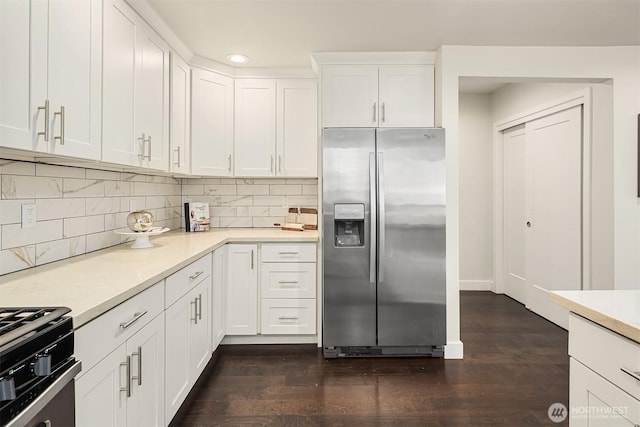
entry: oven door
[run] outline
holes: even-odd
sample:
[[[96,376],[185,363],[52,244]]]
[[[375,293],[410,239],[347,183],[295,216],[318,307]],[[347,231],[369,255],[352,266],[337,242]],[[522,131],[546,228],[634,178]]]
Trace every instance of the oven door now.
[[[37,399],[32,402],[17,416],[8,423],[5,427],[17,427],[21,426],[30,427],[64,427],[75,426],[75,401],[74,378],[81,369],[81,362],[77,361],[41,394]]]

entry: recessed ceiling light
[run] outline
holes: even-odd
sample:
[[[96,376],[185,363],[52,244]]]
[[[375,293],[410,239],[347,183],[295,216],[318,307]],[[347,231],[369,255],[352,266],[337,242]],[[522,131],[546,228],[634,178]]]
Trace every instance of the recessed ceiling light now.
[[[226,57],[232,62],[240,64],[245,63],[249,61],[249,57],[245,55],[241,54],[231,54]]]

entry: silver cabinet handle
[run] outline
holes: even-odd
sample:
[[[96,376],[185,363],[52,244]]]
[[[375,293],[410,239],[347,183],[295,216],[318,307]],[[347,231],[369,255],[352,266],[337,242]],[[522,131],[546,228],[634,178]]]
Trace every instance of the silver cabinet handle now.
[[[374,101],[373,108],[373,123],[377,122],[376,121],[377,105],[376,101],[375,103]]]
[[[282,284],[297,284],[300,282],[296,281],[288,281],[282,280],[277,283]]]
[[[232,170],[232,157],[230,153],[228,156],[228,171],[231,172]]]
[[[255,251],[251,250],[251,270],[255,269],[254,268],[254,252]]]
[[[370,252],[370,283],[375,283],[376,265],[376,256],[375,249],[377,237],[376,236],[376,220],[377,216],[376,195],[376,181],[375,158],[375,153],[371,152],[369,155],[369,169],[370,205],[370,236],[369,240]]]
[[[386,116],[385,111],[385,103],[383,102],[381,106],[382,111],[381,118],[381,119],[384,124]]]
[[[138,351],[133,353],[132,353],[131,357],[135,357],[134,356],[138,358],[138,374],[137,376],[133,376],[132,375],[131,380],[137,380],[138,386],[142,386],[142,347],[138,345]]]
[[[198,323],[198,315],[197,302],[197,298],[193,298],[195,299],[189,304],[193,305],[194,309],[194,316],[191,320],[196,324]]]
[[[197,305],[198,311],[197,309],[197,314],[198,320],[202,320],[202,294],[198,294],[200,295],[196,298],[198,304]]]
[[[129,321],[120,323],[120,329],[124,330],[131,326],[146,314],[148,314],[147,313],[146,309],[144,312],[138,312],[134,313],[134,317],[130,320]]]
[[[378,283],[384,282],[385,251],[385,205],[384,182],[384,173],[383,152],[378,152],[378,190],[379,212],[379,246],[378,250],[379,252],[378,275]]]
[[[44,106],[38,106],[37,111],[44,110],[44,116],[45,114],[44,123],[45,123],[43,132],[38,132],[37,135],[40,136],[44,136],[44,141],[47,142],[49,141],[49,100],[47,99],[46,98]]]
[[[279,253],[279,255],[297,255],[300,253],[296,251],[282,251],[277,253]]]
[[[280,155],[278,155],[278,172],[282,173],[282,156]]]
[[[139,158],[144,159],[145,157],[145,141],[146,143],[145,133],[142,133],[142,137],[136,139],[141,142],[141,151],[138,155]]]
[[[126,397],[131,397],[131,358],[132,357],[128,356],[126,358],[126,362],[120,363],[120,367],[125,366],[126,368],[126,378],[125,387],[121,387],[120,389],[121,393],[122,391],[126,392]]]
[[[147,158],[150,162],[151,160],[151,146],[152,148],[151,139],[151,135],[149,135],[147,141],[146,141],[148,144],[148,153]]]
[[[280,320],[299,320],[299,317],[295,316],[281,316],[277,318]]]
[[[197,272],[193,275],[189,276],[190,281],[191,280],[195,280],[198,277],[204,273],[204,271],[199,271]]]
[[[624,367],[620,368],[621,371],[635,379],[636,381],[640,381],[640,371],[638,372],[636,372]]]
[[[181,159],[181,148],[179,145],[174,151],[178,152],[177,153],[177,158],[178,158],[177,162],[175,162],[173,163],[179,167],[180,167]]]
[[[60,145],[64,145],[65,141],[65,108],[66,107],[62,106],[60,108],[60,112],[54,112],[54,117],[59,115],[60,117],[60,135],[58,136],[54,136],[54,141],[60,141]]]
[[[270,157],[270,170],[273,174],[274,170],[274,157],[272,154]]]

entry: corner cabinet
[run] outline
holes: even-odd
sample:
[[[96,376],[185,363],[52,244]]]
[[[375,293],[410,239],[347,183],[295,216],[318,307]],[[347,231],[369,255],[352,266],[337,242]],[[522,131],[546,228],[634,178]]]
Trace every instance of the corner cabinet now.
[[[169,48],[163,41],[124,0],[104,0],[103,58],[102,135],[102,160],[106,162],[165,171],[168,171],[169,139]]]
[[[235,175],[250,177],[317,177],[317,84],[315,80],[307,79],[240,79],[235,82]]]
[[[569,414],[571,427],[596,427],[627,426],[632,427],[640,425],[640,344],[615,333],[571,312],[569,320],[570,386],[569,401],[570,405]]]
[[[360,65],[334,65],[323,67],[322,72],[323,127],[434,127],[435,94],[434,67],[430,65],[394,65],[382,66]]]
[[[41,1],[27,0],[2,0],[0,4],[0,45],[0,62],[3,66],[0,77],[0,146],[37,152],[94,160],[100,159],[101,85],[101,72],[102,2],[98,0],[78,1],[56,0]]]
[[[171,56],[171,77],[170,118],[171,122],[170,131],[170,171],[174,173],[185,174],[189,174],[191,162],[190,151],[190,104],[191,74],[189,65],[172,51]]]
[[[232,78],[206,70],[196,68],[192,70],[192,96],[191,120],[192,136],[191,142],[192,158],[192,171],[194,175],[227,177],[233,175],[234,119],[234,83]]]

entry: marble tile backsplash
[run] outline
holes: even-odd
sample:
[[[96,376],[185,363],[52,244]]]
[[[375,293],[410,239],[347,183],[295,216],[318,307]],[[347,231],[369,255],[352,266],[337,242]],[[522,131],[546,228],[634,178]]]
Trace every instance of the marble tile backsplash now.
[[[126,238],[114,233],[114,230],[126,228],[126,220],[132,200],[136,209],[145,209],[153,213],[157,225],[174,229],[184,227],[183,203],[187,201],[209,202],[213,227],[269,227],[284,221],[289,207],[317,207],[318,179],[262,179],[176,178],[161,176],[109,171],[0,159],[0,275],[9,273],[79,255],[122,243]],[[21,208],[23,204],[36,204],[36,226],[32,228],[21,228]]]
[[[212,227],[252,227],[256,228],[267,227],[273,227],[273,223],[281,223],[285,220],[289,207],[317,207],[318,199],[318,183],[316,178],[304,179],[264,179],[260,178],[250,179],[241,178],[229,179],[205,178],[199,179],[190,178],[182,180],[182,192],[183,202],[205,202],[209,203]]]
[[[182,214],[181,181],[175,178],[122,172],[116,172],[0,159],[0,275],[32,267],[120,244],[124,238],[112,231],[126,227],[126,218],[133,200],[136,209],[146,209],[153,213],[157,225],[173,229],[182,227]],[[21,228],[21,205],[31,203],[36,205],[36,226],[32,228]]]

